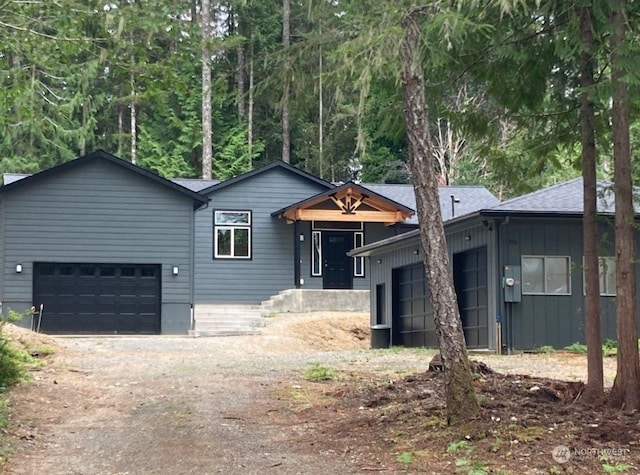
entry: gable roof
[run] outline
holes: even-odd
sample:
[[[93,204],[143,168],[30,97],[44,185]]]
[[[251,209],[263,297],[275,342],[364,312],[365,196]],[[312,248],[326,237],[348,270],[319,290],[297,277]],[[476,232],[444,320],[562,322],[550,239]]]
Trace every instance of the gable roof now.
[[[270,170],[277,168],[281,168],[287,171],[295,174],[309,181],[319,184],[328,188],[332,188],[336,186],[329,182],[291,165],[280,160],[278,160],[240,175],[212,185],[200,190],[200,193],[205,194],[211,193],[243,181]]]
[[[196,192],[199,192],[207,188],[211,187],[220,183],[220,180],[213,179],[185,178],[172,178],[171,181],[179,185],[189,189]]]
[[[40,182],[45,179],[75,168],[91,161],[105,161],[114,164],[145,178],[150,180],[184,195],[192,199],[194,204],[194,209],[199,208],[208,203],[208,199],[200,194],[171,181],[131,163],[121,159],[102,150],[98,150],[88,154],[56,166],[35,174],[23,177],[0,187],[0,194],[4,193],[8,193],[26,186]]]
[[[484,186],[444,186],[439,188],[439,195],[442,218],[445,222],[477,211],[481,209],[493,207],[501,202]],[[416,203],[414,190],[412,185],[387,184],[363,184],[366,188],[388,198],[402,204],[411,209],[416,210]],[[415,215],[404,223],[418,225],[418,217]],[[452,210],[452,196],[455,201]]]
[[[27,177],[31,175],[30,174],[18,173],[3,173],[3,185],[7,185]]]
[[[366,199],[373,198],[386,207],[397,210],[406,215],[413,215],[415,210],[391,199],[387,196],[378,193],[362,185],[350,181],[320,193],[301,201],[280,209],[272,213],[272,216],[280,216],[285,214],[290,210],[301,208],[305,208],[321,202],[345,190],[355,190]]]

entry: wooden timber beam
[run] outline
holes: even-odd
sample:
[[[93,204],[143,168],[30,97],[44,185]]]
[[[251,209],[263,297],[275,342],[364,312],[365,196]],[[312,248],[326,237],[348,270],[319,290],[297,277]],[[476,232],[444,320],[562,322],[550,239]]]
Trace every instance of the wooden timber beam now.
[[[346,214],[339,210],[302,209],[296,209],[294,217],[290,217],[287,212],[287,218],[292,219],[306,221],[325,221],[348,222],[370,222],[393,223],[401,222],[409,216],[399,211],[358,211]]]

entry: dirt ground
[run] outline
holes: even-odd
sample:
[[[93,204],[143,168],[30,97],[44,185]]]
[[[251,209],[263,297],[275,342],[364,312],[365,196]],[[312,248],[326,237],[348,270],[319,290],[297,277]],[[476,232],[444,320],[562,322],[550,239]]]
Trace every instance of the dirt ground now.
[[[263,335],[216,338],[154,337],[54,338],[16,330],[17,337],[44,355],[55,349],[40,369],[32,372],[32,381],[9,391],[11,427],[6,435],[5,452],[10,456],[4,474],[236,474],[433,473],[437,474],[640,473],[640,417],[636,414],[583,406],[580,381],[587,377],[585,357],[566,353],[506,356],[472,355],[487,366],[477,365],[475,384],[483,409],[481,418],[454,429],[445,425],[441,374],[426,371],[434,351],[418,349],[369,350],[368,317],[360,314],[281,315],[269,319]],[[327,370],[330,381],[309,381],[304,375],[318,365]],[[605,378],[610,385],[615,373],[615,359],[605,359]]]

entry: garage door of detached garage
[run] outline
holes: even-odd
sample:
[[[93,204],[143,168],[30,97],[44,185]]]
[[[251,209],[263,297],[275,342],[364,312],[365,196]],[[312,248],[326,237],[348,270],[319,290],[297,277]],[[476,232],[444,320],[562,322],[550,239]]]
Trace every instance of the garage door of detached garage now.
[[[393,309],[392,344],[410,347],[438,347],[438,339],[433,318],[433,313],[423,263],[394,269],[392,274],[393,290]],[[487,299],[488,295],[487,282],[487,251],[484,247],[453,255],[453,273],[460,314],[467,347],[472,348],[486,348],[488,344],[487,320],[488,316]]]
[[[87,334],[155,334],[160,332],[160,309],[161,305],[160,276],[160,265],[120,264],[91,264],[35,263],[33,286],[34,305],[38,308],[42,303],[44,310],[41,322],[41,331],[46,333]]]

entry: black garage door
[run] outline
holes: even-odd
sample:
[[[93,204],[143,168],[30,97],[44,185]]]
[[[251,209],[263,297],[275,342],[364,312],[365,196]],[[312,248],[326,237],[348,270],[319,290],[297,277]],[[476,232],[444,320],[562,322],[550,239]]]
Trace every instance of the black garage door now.
[[[485,247],[453,255],[453,261],[454,279],[456,291],[467,347],[472,348],[487,348],[488,344],[488,310],[487,299],[488,295],[487,284],[487,252]]]
[[[392,280],[393,284],[393,311],[392,344],[410,347],[439,347],[433,319],[433,312],[423,264],[417,264],[393,270]],[[488,313],[487,304],[487,255],[486,248],[481,248],[454,255],[453,262],[454,280],[466,343],[468,348],[484,348],[488,347],[487,332]]]
[[[33,285],[34,305],[39,308],[40,304],[44,305],[44,311],[41,322],[41,331],[48,333],[156,334],[160,332],[160,265],[35,263]]]
[[[438,340],[433,319],[433,314],[428,287],[426,283],[424,268],[422,264],[393,269],[392,281],[393,285],[393,309],[392,344],[409,347],[438,347]]]

